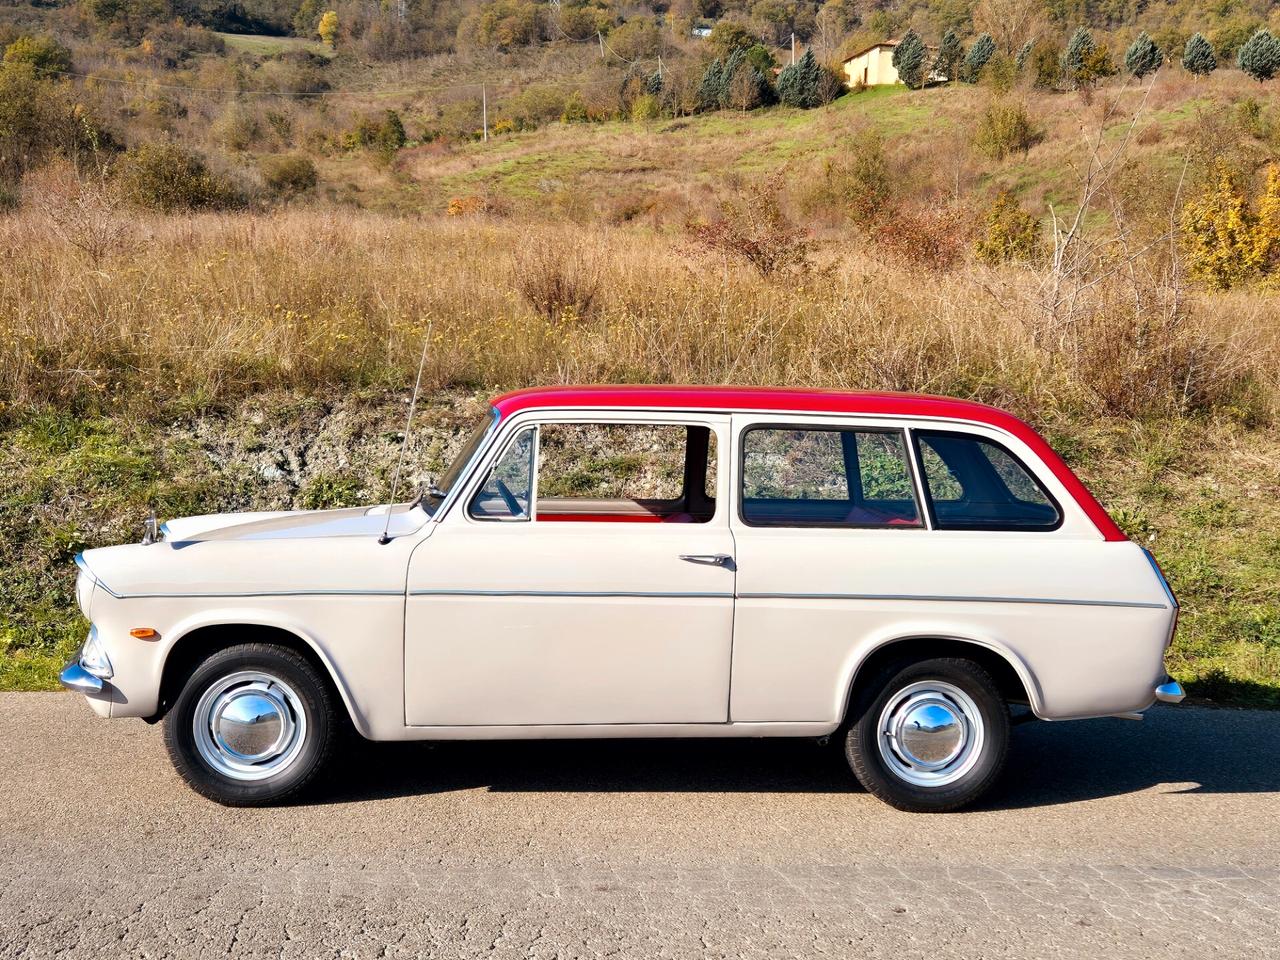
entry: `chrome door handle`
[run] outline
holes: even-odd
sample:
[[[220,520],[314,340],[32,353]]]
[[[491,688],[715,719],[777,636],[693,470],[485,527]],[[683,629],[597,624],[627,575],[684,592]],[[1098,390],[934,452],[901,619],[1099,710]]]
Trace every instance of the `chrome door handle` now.
[[[733,559],[729,554],[707,554],[703,555],[695,554],[683,554],[678,557],[685,561],[698,564],[711,565],[725,567],[731,567]]]

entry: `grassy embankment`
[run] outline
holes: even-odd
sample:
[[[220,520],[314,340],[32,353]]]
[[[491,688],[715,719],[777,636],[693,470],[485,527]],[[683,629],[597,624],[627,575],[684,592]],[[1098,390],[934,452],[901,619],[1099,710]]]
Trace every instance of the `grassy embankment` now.
[[[406,384],[428,325],[434,338],[427,378],[434,398],[415,459],[419,472],[437,471],[481,396],[510,385],[565,381],[756,382],[918,390],[975,397],[1011,408],[1040,425],[1132,534],[1154,547],[1185,606],[1171,667],[1196,695],[1228,702],[1280,704],[1280,435],[1276,430],[1280,334],[1273,298],[1263,293],[1190,294],[1175,320],[1129,313],[1123,297],[1104,300],[1046,341],[1034,270],[969,264],[934,276],[893,260],[847,227],[822,228],[812,270],[769,280],[727,260],[698,256],[680,225],[733,179],[791,159],[802,173],[844,134],[815,128],[822,116],[884,122],[903,151],[926,149],[917,125],[898,113],[961,100],[971,92],[940,91],[931,99],[856,97],[831,113],[705,117],[627,137],[592,128],[518,137],[486,154],[478,147],[431,159],[432,190],[448,192],[479,184],[544,207],[538,219],[521,206],[508,219],[404,218],[318,209],[139,220],[97,267],[87,267],[31,209],[0,220],[0,431],[0,578],[0,688],[46,688],[84,630],[71,604],[72,555],[84,546],[132,539],[149,505],[164,515],[289,505],[322,506],[377,500],[384,495]],[[1027,197],[1060,189],[1067,137],[1054,134],[1028,154],[974,175],[1018,181]],[[671,216],[609,217],[615,202],[638,190],[667,204]],[[522,164],[564,155],[594,158],[548,182],[518,175]],[[608,184],[582,205],[549,201],[595,179]],[[1175,104],[1156,105],[1159,124],[1179,130]],[[536,309],[549,285],[561,291],[554,310]],[[394,174],[400,189],[417,190],[408,169]]]

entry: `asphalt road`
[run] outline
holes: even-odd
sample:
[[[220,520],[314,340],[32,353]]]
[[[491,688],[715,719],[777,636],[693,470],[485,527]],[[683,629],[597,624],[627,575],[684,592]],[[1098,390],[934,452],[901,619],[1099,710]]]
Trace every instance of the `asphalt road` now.
[[[771,957],[1265,958],[1280,956],[1280,713],[1159,707],[1142,724],[1119,720],[1019,726],[1002,788],[979,811],[918,817],[893,811],[857,789],[835,754],[803,741],[616,742],[358,746],[338,765],[324,793],[309,805],[267,810],[226,810],[189,793],[169,767],[157,729],[136,721],[96,721],[79,698],[60,694],[0,694],[0,958],[57,957]]]

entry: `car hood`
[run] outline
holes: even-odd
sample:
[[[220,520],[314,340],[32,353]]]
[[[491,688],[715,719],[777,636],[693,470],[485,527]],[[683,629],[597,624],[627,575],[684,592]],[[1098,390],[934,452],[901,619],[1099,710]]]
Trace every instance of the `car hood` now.
[[[323,537],[360,537],[379,536],[387,526],[388,506],[375,506],[332,510],[213,514],[174,519],[164,523],[160,529],[166,542],[183,543],[214,541],[300,539]],[[396,504],[391,510],[391,521],[388,532],[392,537],[417,530],[428,517],[419,509]]]
[[[389,509],[385,506],[331,510],[207,515],[170,520],[162,526],[162,540],[151,544],[138,543],[87,550],[76,559],[88,581],[117,599],[144,597],[259,597],[284,594],[402,594],[409,553],[431,532],[428,515],[419,508],[400,504]],[[388,528],[389,538],[385,543],[380,535]]]

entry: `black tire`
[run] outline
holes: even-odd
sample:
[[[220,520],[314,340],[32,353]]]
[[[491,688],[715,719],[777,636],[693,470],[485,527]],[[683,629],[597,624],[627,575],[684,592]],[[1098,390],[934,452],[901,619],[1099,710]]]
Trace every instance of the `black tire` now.
[[[921,661],[891,664],[856,690],[844,743],[846,759],[858,780],[869,792],[898,809],[910,812],[947,812],[975,802],[994,784],[1003,769],[1008,749],[1010,725],[1008,708],[990,674],[975,662],[960,658],[936,658]],[[923,774],[923,778],[955,778],[932,786],[906,780],[906,776],[922,776],[897,749],[896,742],[882,741],[880,727],[882,716],[891,704],[897,704],[913,684],[941,683],[959,689],[969,700],[963,712],[975,707],[981,722],[981,738],[969,734],[962,742],[974,744],[969,753],[960,753],[951,766]],[[882,745],[892,759],[882,754]]]
[[[330,760],[342,724],[328,680],[306,659],[291,649],[266,643],[245,643],[215,652],[197,666],[184,685],[164,723],[164,741],[174,767],[193,790],[210,799],[227,806],[256,806],[287,802],[303,794]],[[238,674],[260,674],[281,681],[293,695],[288,702],[290,719],[298,719],[288,761],[278,772],[252,781],[223,773],[202,752],[197,742],[195,715],[205,694]]]

